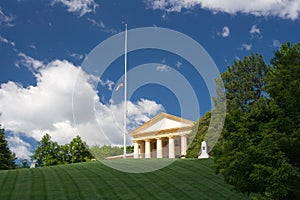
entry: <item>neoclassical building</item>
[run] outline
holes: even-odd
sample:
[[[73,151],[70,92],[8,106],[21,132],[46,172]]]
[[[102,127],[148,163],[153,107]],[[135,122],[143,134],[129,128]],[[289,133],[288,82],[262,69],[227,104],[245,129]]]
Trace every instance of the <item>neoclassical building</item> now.
[[[134,146],[134,158],[174,158],[183,156],[186,154],[186,150],[189,144],[189,137],[193,126],[195,122],[172,115],[165,113],[161,113],[131,132],[130,135],[134,138],[132,139]]]

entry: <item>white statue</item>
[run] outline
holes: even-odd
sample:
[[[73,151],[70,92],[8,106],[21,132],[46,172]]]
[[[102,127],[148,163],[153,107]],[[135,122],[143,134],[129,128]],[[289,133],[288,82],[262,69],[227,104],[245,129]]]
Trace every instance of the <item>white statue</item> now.
[[[209,158],[209,154],[207,152],[207,145],[206,141],[202,141],[201,146],[201,153],[198,157],[198,159],[207,158]]]

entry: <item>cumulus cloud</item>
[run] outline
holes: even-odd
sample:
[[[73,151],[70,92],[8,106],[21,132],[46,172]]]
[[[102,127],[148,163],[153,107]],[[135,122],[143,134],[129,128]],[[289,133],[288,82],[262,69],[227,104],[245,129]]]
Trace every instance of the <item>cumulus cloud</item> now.
[[[98,5],[94,0],[52,0],[52,1],[51,5],[53,6],[56,4],[63,4],[66,8],[67,6],[67,11],[70,12],[75,13],[79,13],[80,16],[82,16],[86,14],[91,12],[95,12],[96,9]]]
[[[220,35],[225,38],[226,36],[227,38],[230,34],[230,30],[228,26],[224,26],[221,33],[220,31],[218,34],[219,35]]]
[[[36,71],[36,84],[25,87],[15,82],[10,81],[6,83],[1,83],[0,94],[0,109],[2,114],[1,119],[6,128],[12,135],[9,139],[10,145],[19,158],[27,158],[30,153],[30,147],[27,142],[21,139],[25,137],[32,138],[39,141],[45,133],[49,133],[54,140],[61,144],[67,143],[78,134],[90,145],[101,144],[111,144],[118,145],[122,144],[122,139],[123,107],[124,103],[114,104],[104,104],[100,102],[98,92],[92,83],[101,79],[87,74],[78,67],[65,60],[55,60],[40,67],[35,67]],[[128,101],[128,117],[129,131],[148,120],[163,109],[162,105],[158,104],[154,101],[142,99],[140,101],[134,102]],[[32,67],[41,65],[41,63],[36,64],[34,60],[28,59]],[[77,81],[76,93],[73,92],[74,88],[75,80]],[[32,58],[24,54],[23,58]],[[130,143],[130,138],[128,137],[128,143]]]
[[[170,70],[168,66],[166,65],[158,65],[157,67],[156,65],[156,70],[160,71],[161,72],[169,72]]]
[[[259,28],[258,29],[257,25],[252,25],[250,30],[250,34],[260,34],[261,32]]]
[[[259,0],[245,1],[225,0],[221,1],[217,0],[147,0],[146,2],[148,7],[152,9],[157,9],[162,10],[168,12],[180,12],[184,9],[191,9],[198,6],[204,9],[210,10],[214,12],[223,12],[231,14],[241,13],[250,14],[257,16],[274,16],[279,17],[285,19],[290,19],[294,20],[299,17],[300,7],[300,0],[273,0],[263,1]]]
[[[15,153],[18,158],[26,159],[30,159],[31,154],[31,145],[23,140],[17,136],[10,136],[6,138],[8,139],[7,140],[9,145],[10,150]]]
[[[9,27],[14,26],[13,22],[14,18],[12,15],[9,15],[9,16],[4,13],[1,8],[0,6],[0,26],[5,26]]]

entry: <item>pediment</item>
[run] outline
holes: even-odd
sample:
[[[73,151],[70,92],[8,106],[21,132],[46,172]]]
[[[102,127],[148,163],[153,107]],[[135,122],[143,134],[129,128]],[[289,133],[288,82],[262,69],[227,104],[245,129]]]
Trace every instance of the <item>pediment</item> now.
[[[131,132],[130,135],[135,135],[144,133],[155,132],[164,131],[162,130],[178,129],[186,127],[192,127],[194,124],[194,122],[189,120],[178,117],[165,113],[161,113],[155,117],[136,129]]]

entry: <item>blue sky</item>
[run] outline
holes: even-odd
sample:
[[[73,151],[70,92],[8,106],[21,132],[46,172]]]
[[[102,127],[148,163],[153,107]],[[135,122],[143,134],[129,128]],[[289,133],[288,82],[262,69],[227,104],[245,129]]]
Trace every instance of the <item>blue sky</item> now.
[[[20,158],[27,158],[39,139],[47,132],[59,143],[66,143],[79,133],[90,144],[122,144],[122,102],[113,100],[114,89],[118,82],[122,81],[123,69],[123,56],[116,58],[101,77],[86,73],[84,67],[79,71],[83,62],[97,45],[114,35],[124,31],[124,22],[128,23],[129,30],[145,27],[159,27],[174,30],[184,34],[203,46],[221,73],[235,60],[241,59],[253,52],[261,53],[267,64],[281,44],[289,41],[293,43],[299,42],[300,28],[299,14],[300,8],[300,0],[282,1],[275,0],[263,1],[256,0],[239,2],[231,0],[218,1],[200,0],[183,1],[175,0],[100,0],[1,0],[0,5],[0,101],[1,123],[6,128],[10,145]],[[151,49],[143,49],[128,53],[128,71],[147,63],[156,63],[152,69],[165,74],[166,80],[174,69],[189,82],[197,98],[199,112],[184,111],[177,93],[166,86],[157,84],[142,84],[128,99],[129,130],[136,127],[162,111],[189,119],[196,120],[211,108],[211,98],[203,78],[193,67],[189,61],[171,52]],[[79,116],[74,116],[72,104],[74,81],[81,83],[77,90],[82,95],[77,99]],[[97,81],[96,87],[90,85],[92,79]],[[129,83],[141,77],[132,77]],[[179,86],[182,82],[174,80]],[[108,52],[114,52],[113,46]],[[87,113],[90,107],[93,113]],[[188,95],[180,98],[189,99]],[[130,47],[130,34],[128,42]],[[99,54],[99,59],[104,59]]]

